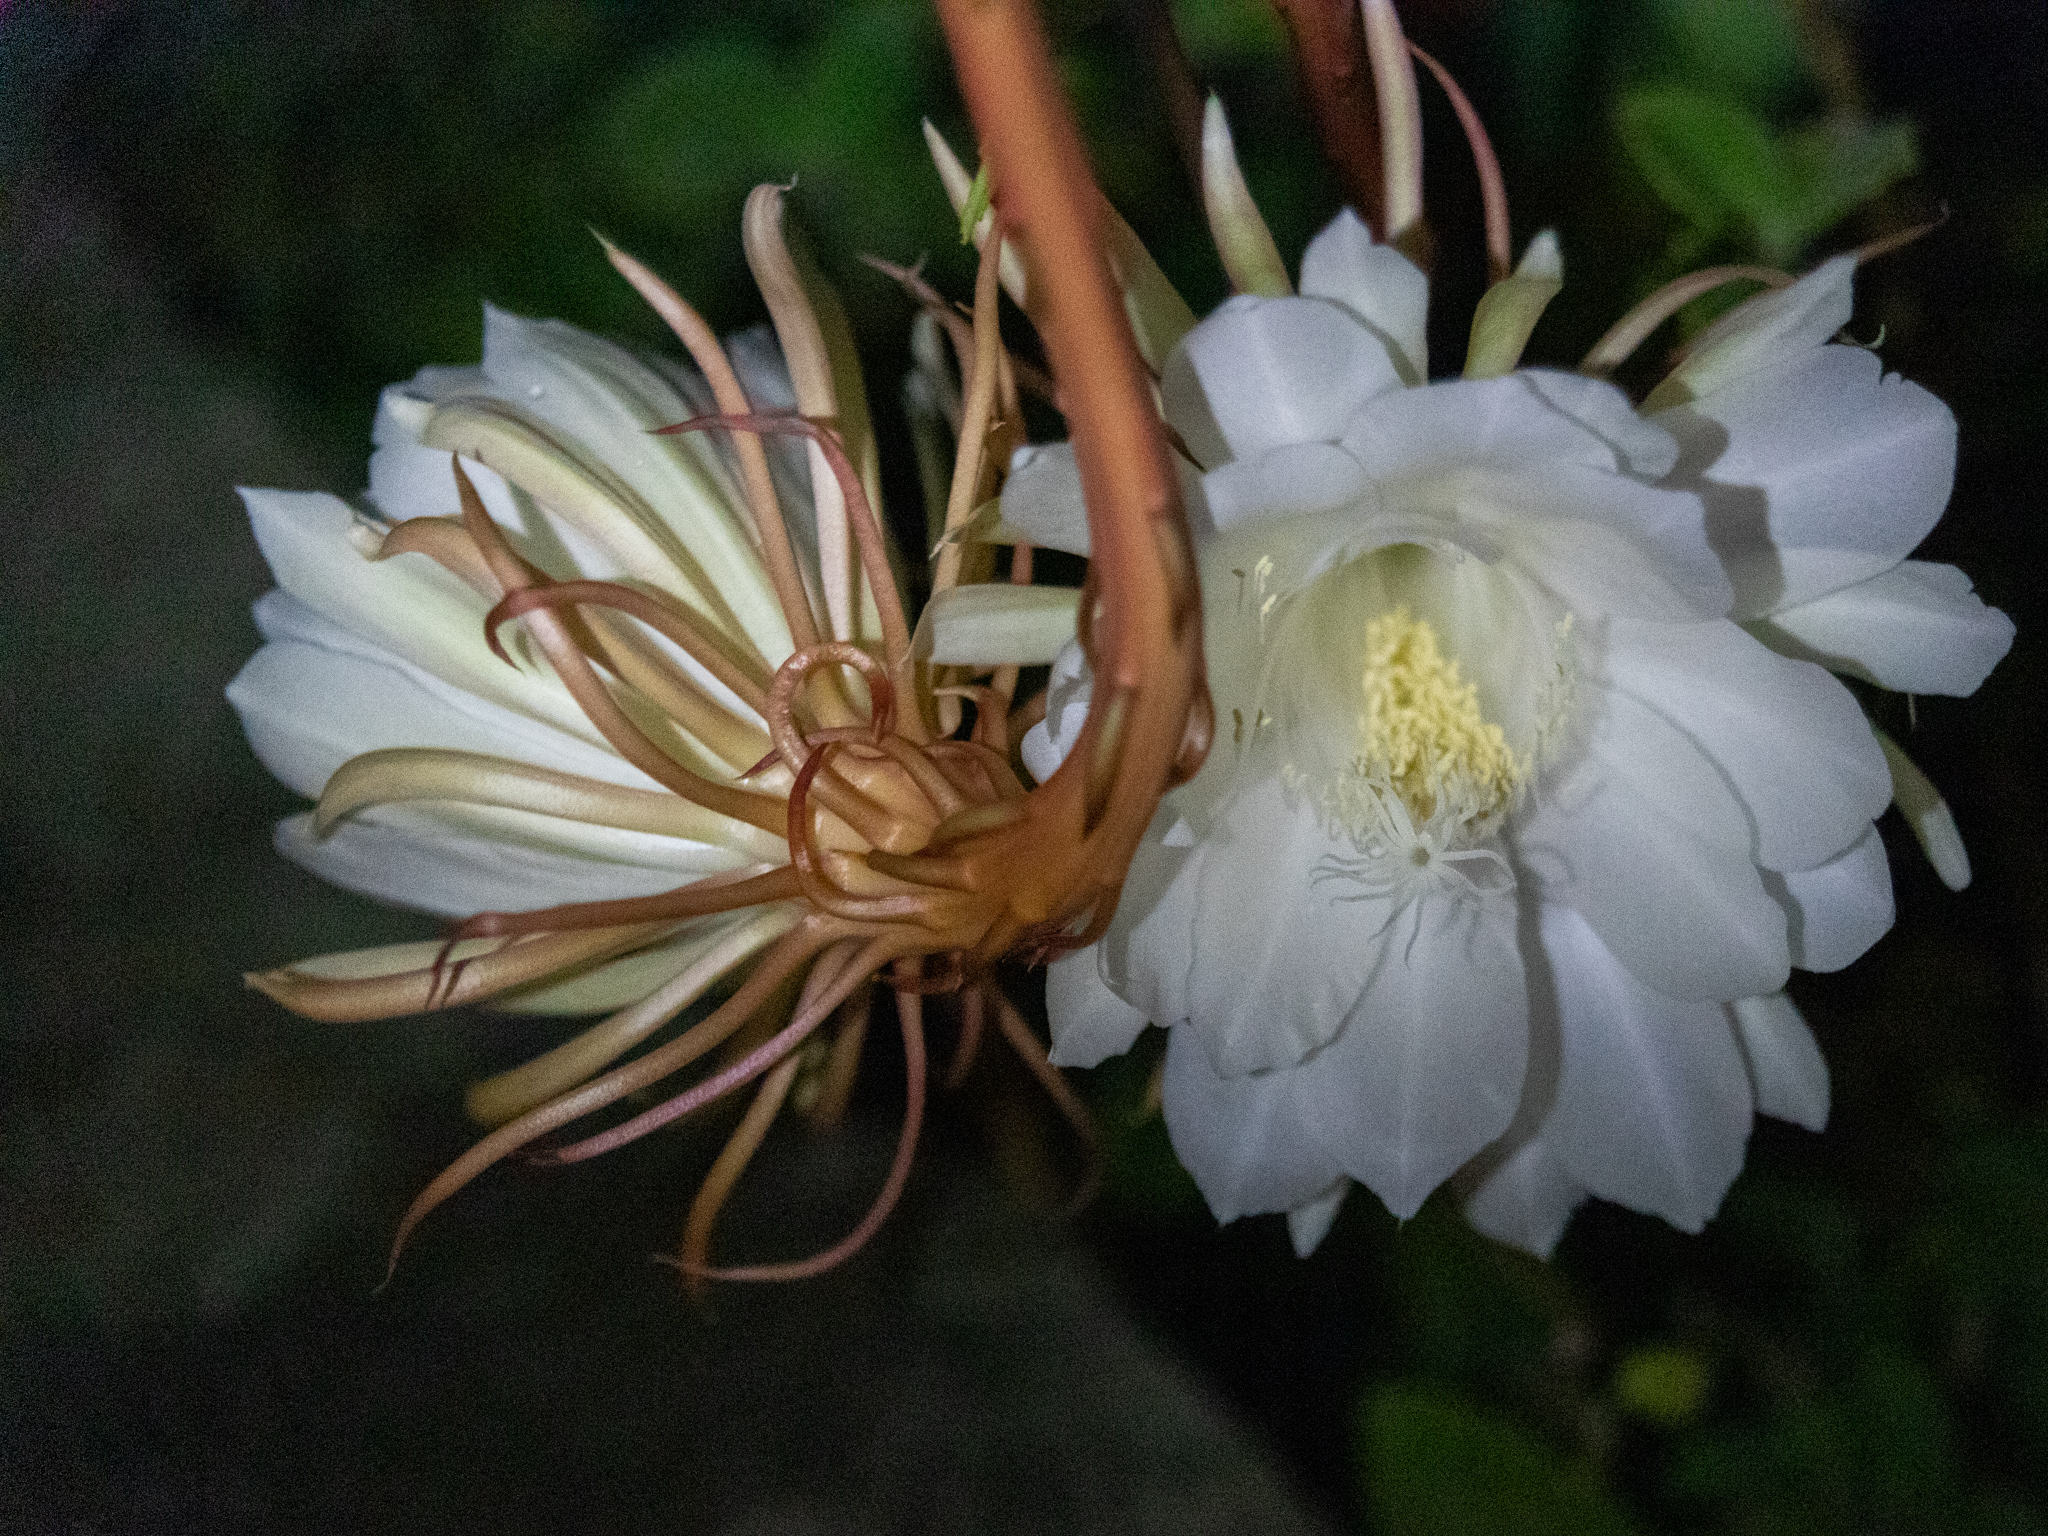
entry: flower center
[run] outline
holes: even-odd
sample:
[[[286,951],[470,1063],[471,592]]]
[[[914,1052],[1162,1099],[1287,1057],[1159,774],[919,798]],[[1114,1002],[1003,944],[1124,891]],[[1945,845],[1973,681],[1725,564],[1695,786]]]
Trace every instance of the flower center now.
[[[1345,777],[1384,784],[1398,794],[1417,822],[1430,822],[1448,795],[1462,821],[1491,816],[1510,802],[1521,773],[1500,726],[1483,719],[1476,684],[1462,680],[1456,660],[1444,656],[1432,625],[1401,607],[1368,621],[1362,682],[1363,707],[1358,717],[1359,752]]]
[[[1515,757],[1501,726],[1484,718],[1477,683],[1463,679],[1456,659],[1446,656],[1432,624],[1402,604],[1367,621],[1348,759],[1335,773],[1313,774],[1292,763],[1282,773],[1291,790],[1307,795],[1332,830],[1347,835],[1362,850],[1403,854],[1420,869],[1437,853],[1481,840],[1489,822],[1512,802],[1528,765]]]

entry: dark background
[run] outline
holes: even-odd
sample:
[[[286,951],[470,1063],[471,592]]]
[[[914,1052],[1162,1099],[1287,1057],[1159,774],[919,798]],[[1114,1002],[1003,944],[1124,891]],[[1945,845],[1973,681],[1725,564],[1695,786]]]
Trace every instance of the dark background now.
[[[2048,11],[2033,0],[1470,0],[1403,7],[1413,33],[1458,72],[1494,130],[1523,239],[1554,222],[1572,283],[1535,336],[1532,360],[1565,364],[1662,276],[1714,258],[1804,261],[1949,209],[1945,227],[1860,277],[1857,331],[1954,407],[1963,431],[1956,499],[1925,553],[1963,564],[2021,627],[2017,648],[1975,699],[1871,703],[1949,795],[1978,870],[1970,891],[1948,894],[1890,819],[1899,927],[1847,974],[1794,982],[1834,1070],[1834,1122],[1823,1137],[1760,1120],[1744,1175],[1703,1238],[1605,1206],[1583,1212],[1548,1267],[1474,1238],[1441,1197],[1403,1230],[1360,1195],[1314,1260],[1295,1262],[1277,1220],[1216,1229],[1139,1106],[1143,1058],[1087,1082],[1113,1135],[1109,1191],[1077,1224],[1052,1216],[1080,1158],[1018,1076],[991,1061],[939,1114],[904,1207],[876,1245],[839,1273],[797,1287],[723,1289],[701,1310],[646,1255],[671,1245],[720,1128],[678,1131],[574,1171],[493,1173],[434,1217],[388,1290],[374,1291],[396,1213],[465,1142],[461,1087],[547,1041],[544,1027],[475,1013],[343,1028],[305,1024],[240,988],[240,971],[425,929],[318,884],[271,853],[267,828],[294,804],[251,760],[220,690],[256,643],[246,605],[269,584],[229,487],[361,488],[376,390],[425,363],[475,359],[481,298],[656,346],[660,335],[588,240],[594,224],[652,261],[726,329],[761,318],[738,251],[737,209],[754,180],[787,178],[858,327],[889,444],[909,310],[855,255],[917,258],[955,294],[971,280],[915,131],[923,113],[970,145],[932,18],[914,3],[30,4],[0,8],[0,700],[8,788],[0,882],[0,1528],[27,1531],[1299,1531],[2048,1532],[2048,1156],[2042,1023],[2048,983],[2039,462],[2048,407]],[[1225,292],[1120,4],[1050,7],[1103,183],[1199,311]],[[1342,201],[1306,130],[1277,26],[1255,0],[1177,6],[1194,69],[1230,106],[1249,180],[1290,258]],[[900,1105],[900,1061],[875,1052],[854,1123],[836,1139],[777,1132],[720,1236],[733,1254],[796,1254],[837,1237],[880,1179]],[[1455,355],[1482,279],[1471,177],[1449,116],[1427,90],[1438,368]],[[1788,144],[1827,131],[1880,169],[1818,187]],[[1726,184],[1686,168],[1745,131],[1778,149]],[[1695,93],[1674,128],[1646,137],[1644,104],[1674,85]],[[916,505],[908,454],[888,463],[896,511]]]

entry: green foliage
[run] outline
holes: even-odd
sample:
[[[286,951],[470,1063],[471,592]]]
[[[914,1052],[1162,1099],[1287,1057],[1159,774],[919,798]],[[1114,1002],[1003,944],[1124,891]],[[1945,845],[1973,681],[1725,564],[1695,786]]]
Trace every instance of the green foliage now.
[[[1694,243],[1701,249],[1719,237],[1735,235],[1748,240],[1768,264],[1791,263],[1814,238],[1918,167],[1916,140],[1910,124],[1813,123],[1787,133],[1775,134],[1758,116],[1731,97],[1684,87],[1661,86],[1636,89],[1620,98],[1615,126],[1634,164],[1659,197],[1687,224]]]
[[[1615,1370],[1613,1392],[1622,1410],[1648,1421],[1669,1426],[1682,1425],[1696,1418],[1705,1404],[1711,1381],[1708,1363],[1700,1350],[1682,1346],[1643,1346],[1625,1354]]]
[[[975,227],[989,210],[991,193],[987,166],[985,162],[978,167],[959,214],[960,244],[965,246],[973,243]]]
[[[1177,31],[1190,59],[1206,70],[1257,59],[1284,64],[1287,48],[1286,34],[1274,8],[1263,0],[1178,0],[1171,6]]]
[[[1365,1401],[1357,1433],[1357,1454],[1378,1528],[1392,1536],[1497,1536],[1510,1531],[1522,1536],[1631,1536],[1635,1528],[1605,1494],[1593,1467],[1558,1452],[1451,1391],[1425,1382],[1396,1382],[1375,1389]]]
[[[1787,0],[1657,0],[1658,21],[1675,78],[1717,90],[1762,112],[1780,105],[1798,92],[1806,79],[1800,40]]]

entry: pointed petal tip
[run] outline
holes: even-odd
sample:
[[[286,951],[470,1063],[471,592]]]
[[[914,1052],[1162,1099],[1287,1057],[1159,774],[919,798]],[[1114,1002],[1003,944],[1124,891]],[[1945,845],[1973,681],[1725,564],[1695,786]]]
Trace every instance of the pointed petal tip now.
[[[1950,890],[1960,892],[1970,884],[1972,872],[1969,858],[1951,809],[1934,784],[1887,734],[1878,731],[1878,741],[1892,775],[1894,802],[1906,819],[1930,864]]]
[[[1971,862],[1950,808],[1944,801],[1912,821],[1913,829],[1926,855],[1944,884],[1952,891],[1960,892],[1968,887],[1972,879]]]
[[[1559,238],[1555,229],[1545,229],[1531,239],[1516,270],[1516,275],[1535,278],[1561,281],[1563,277],[1563,262]]]

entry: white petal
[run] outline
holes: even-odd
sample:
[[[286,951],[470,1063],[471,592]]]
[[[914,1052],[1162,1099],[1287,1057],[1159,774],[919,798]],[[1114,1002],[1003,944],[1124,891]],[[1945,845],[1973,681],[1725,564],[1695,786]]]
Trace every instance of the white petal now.
[[[1613,471],[1620,461],[1613,442],[1555,403],[1532,375],[1519,373],[1497,378],[1442,381],[1426,388],[1394,392],[1371,400],[1345,427],[1341,440],[1374,479],[1411,479],[1463,468],[1484,467],[1516,474],[1537,464],[1572,463]],[[1634,419],[1624,394],[1610,385],[1586,379],[1589,392],[1579,403],[1590,406],[1595,395],[1605,401],[1607,417],[1619,411]],[[1662,429],[1638,422],[1632,430],[1668,440]]]
[[[1893,924],[1895,913],[1888,862],[1881,837],[1873,825],[1843,853],[1817,868],[1777,875],[1790,920],[1789,937],[1793,964],[1810,971],[1827,972],[1842,969],[1866,952]]]
[[[1852,314],[1855,256],[1846,254],[1831,259],[1789,287],[1760,293],[1720,318],[1698,337],[1685,358],[1660,390],[1699,398],[1760,370],[1800,356],[1818,348],[1848,324]]]
[[[523,846],[498,838],[457,834],[408,809],[385,809],[349,821],[324,840],[314,835],[310,813],[291,817],[278,825],[275,839],[279,851],[330,883],[395,904],[447,917],[465,917],[481,911],[523,911],[564,903],[647,896],[672,889],[694,876],[671,868],[656,868]]]
[[[1436,510],[1523,552],[1540,578],[1588,612],[1627,611],[1668,616],[1679,610],[1719,617],[1733,596],[1719,556],[1709,541],[1704,504],[1690,492],[1653,488],[1623,471],[1638,462],[1664,467],[1677,448],[1663,428],[1640,422],[1619,390],[1593,380],[1562,383],[1560,375],[1519,373],[1495,379],[1452,381],[1376,397],[1349,422],[1340,441],[1376,486],[1379,505],[1405,512]],[[1590,572],[1578,527],[1591,523],[1626,541],[1629,570]]]
[[[1298,1258],[1308,1258],[1328,1234],[1351,1187],[1351,1180],[1341,1177],[1324,1195],[1307,1204],[1287,1211],[1287,1223],[1291,1241]]]
[[[414,553],[374,562],[360,553],[349,536],[357,515],[337,497],[244,488],[242,493],[258,543],[282,589],[332,624],[461,690],[595,743],[600,739],[553,673],[509,667],[489,651],[482,628],[489,603],[426,556]]]
[[[1463,523],[1512,552],[1521,564],[1581,614],[1614,614],[1672,622],[1723,617],[1733,596],[1728,578],[1707,537],[1700,500],[1692,494],[1649,487],[1626,477],[1585,466],[1559,463],[1524,468],[1520,473],[1453,477],[1449,482]]]
[[[1170,1031],[1162,1084],[1164,1117],[1176,1155],[1198,1184],[1218,1221],[1227,1222],[1243,1215],[1288,1211],[1320,1199],[1344,1172],[1306,1131],[1293,1095],[1300,1069],[1226,1078],[1216,1075],[1202,1046],[1184,1026]]]
[[[1308,1125],[1329,1154],[1403,1220],[1414,1214],[1432,1189],[1507,1129],[1519,1099],[1528,1044],[1528,995],[1515,933],[1515,904],[1510,900],[1461,901],[1432,896],[1400,914],[1374,945],[1377,963],[1336,1039],[1302,1069],[1298,1097]],[[1329,964],[1304,954],[1304,965]]]
[[[1147,1024],[1146,1016],[1113,993],[1100,976],[1098,946],[1090,946],[1054,960],[1047,968],[1046,996],[1051,1032],[1050,1059],[1055,1066],[1087,1068],[1128,1050]]]
[[[1232,458],[1252,458],[1283,444],[1336,440],[1351,416],[1367,401],[1402,385],[1385,343],[1349,312],[1327,301],[1295,297],[1261,299],[1240,297],[1229,300],[1185,337],[1168,360],[1160,385],[1165,412],[1202,468],[1211,469]]]
[[[1891,570],[1802,604],[1783,608],[1753,625],[1753,632],[1774,649],[1901,692],[1957,696],[1971,695],[2011,647],[2015,631],[2012,620],[1974,595],[1969,577],[1954,566],[1907,560]]]
[[[1467,1201],[1466,1214],[1474,1227],[1486,1235],[1547,1260],[1578,1207],[1586,1199],[1586,1188],[1567,1174],[1540,1135],[1519,1147],[1486,1178]]]
[[[1089,549],[1089,533],[1078,468],[1070,443],[1027,445],[1014,453],[1001,496],[1002,520],[1041,547],[1087,556]]]
[[[1053,660],[1046,688],[1046,718],[1028,732],[1020,746],[1027,769],[1040,784],[1051,778],[1077,741],[1092,698],[1092,679],[1082,647],[1076,641],[1068,643]]]
[[[1706,502],[1710,530],[1737,590],[1737,617],[1758,618],[1884,572],[1924,539],[1946,506],[1954,476],[1956,430],[1953,416],[1935,396],[1896,375],[1886,377],[1876,356],[1860,348],[1830,345],[1743,377],[1730,387],[1654,417],[1680,440],[1682,456],[1671,483],[1698,490]]]
[[[493,1012],[554,1016],[569,1016],[608,1013],[646,998],[717,949],[722,949],[733,970],[800,920],[801,909],[793,904],[699,918],[662,943],[580,972],[531,984],[493,997],[488,1005]]]
[[[652,429],[682,421],[695,413],[667,381],[624,349],[557,321],[531,321],[486,305],[483,367],[498,397],[541,420],[630,487],[661,522],[701,575],[692,572],[689,584],[717,595],[735,612],[753,643],[772,661],[787,652],[787,629],[745,527],[742,499],[709,440],[698,434],[656,435]]]
[[[1090,552],[1090,536],[1077,463],[1070,442],[1026,445],[1015,452],[999,501],[999,520],[995,528],[977,535],[993,543],[1027,541],[1038,546],[1085,556]],[[1198,538],[1209,528],[1201,471],[1177,453],[1172,456],[1184,509]]]
[[[1324,833],[1309,808],[1290,806],[1277,780],[1263,779],[1238,792],[1192,850],[1147,850],[1150,859],[1180,862],[1155,904],[1126,929],[1128,950],[1120,965],[1112,947],[1109,979],[1135,1006],[1160,1025],[1188,1024],[1210,1054],[1213,1070],[1230,1077],[1294,1065],[1336,1033],[1364,989],[1384,945],[1376,935],[1388,917],[1386,901],[1345,901],[1340,883],[1315,881],[1322,860],[1350,850]]]
[[[1186,787],[1164,798],[1132,858],[1109,928],[1097,946],[1099,972],[1106,985],[1161,1028],[1186,1019],[1189,1011],[1188,979],[1191,965],[1192,932],[1184,920],[1186,889],[1177,886],[1191,856],[1192,842],[1168,844],[1164,834],[1179,818],[1179,807],[1186,795]],[[1163,904],[1177,909],[1161,914]]]
[[[1326,443],[1302,443],[1280,447],[1251,458],[1241,458],[1209,472],[1203,480],[1203,496],[1215,526],[1220,529],[1264,520],[1308,516],[1346,506],[1367,495],[1366,472],[1343,447]]]
[[[258,607],[275,638],[251,659],[227,690],[259,758],[273,775],[307,797],[317,797],[331,774],[349,758],[368,751],[399,747],[438,747],[502,757],[642,789],[656,785],[614,753],[451,686],[373,645],[343,636],[282,594],[271,594]]]
[[[373,425],[374,450],[370,459],[368,500],[388,521],[397,522],[421,516],[459,516],[462,507],[448,452],[421,444],[418,433],[431,413],[433,403],[445,394],[485,392],[489,386],[480,369],[429,369],[412,383],[388,386],[381,394]],[[504,527],[518,527],[521,523],[508,486],[494,471],[473,464],[465,466],[491,514]]]
[[[1610,628],[1606,665],[1612,685],[1644,703],[1686,732],[1726,775],[1756,828],[1755,859],[1767,869],[1810,868],[1845,849],[1885,807],[1891,796],[1890,774],[1866,718],[1851,693],[1822,668],[1779,656],[1733,624],[1660,625],[1616,622]]]
[[[1047,722],[1042,721],[1028,730],[1019,745],[1020,755],[1028,772],[1036,783],[1042,784],[1051,778],[1058,768],[1065,754],[1055,743]]]
[[[1830,1083],[1826,1062],[1796,1006],[1782,992],[1739,1000],[1730,1007],[1752,1076],[1757,1111],[1816,1132],[1824,1130],[1830,1110]]]
[[[1607,694],[1597,699],[1583,761],[1539,802],[1515,837],[1520,859],[1547,899],[1576,908],[1638,980],[1676,997],[1721,1001],[1781,988],[1790,966],[1785,914],[1763,885],[1749,854],[1748,819],[1709,763],[1669,723],[1625,695]]]
[[[1609,445],[1619,469],[1654,481],[1669,473],[1678,459],[1678,444],[1666,429],[1643,418],[1623,392],[1604,380],[1547,369],[1524,369],[1515,375],[1548,403]]]
[[[983,582],[954,587],[934,595],[920,618],[918,653],[936,664],[978,667],[1049,664],[1074,637],[1081,589],[1034,585],[1018,586],[1003,582]]]
[[[1665,818],[1684,827],[1693,838],[1719,850],[1749,854],[1754,838],[1739,804],[1730,793],[1726,779],[1697,742],[1635,697],[1602,688],[1586,690],[1581,696],[1582,707],[1592,712],[1585,748],[1589,770],[1603,771]],[[1572,803],[1568,786],[1557,791],[1555,810]]]
[[[1639,983],[1576,913],[1546,904],[1540,914],[1541,942],[1551,970],[1552,995],[1537,987],[1537,1006],[1554,1006],[1564,1054],[1557,1099],[1543,1133],[1564,1171],[1597,1195],[1657,1216],[1694,1233],[1712,1216],[1742,1164],[1752,1113],[1751,1086],[1726,1013],[1717,1003],[1680,1002]]]
[[[1409,259],[1389,245],[1375,243],[1362,219],[1347,207],[1313,238],[1303,255],[1299,284],[1302,295],[1331,300],[1343,306],[1384,340],[1405,383],[1418,386],[1428,380],[1426,329],[1429,289],[1427,277]]]

